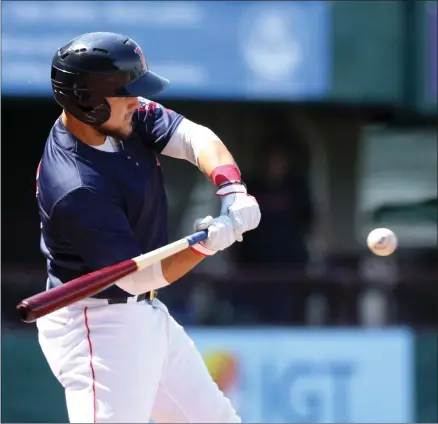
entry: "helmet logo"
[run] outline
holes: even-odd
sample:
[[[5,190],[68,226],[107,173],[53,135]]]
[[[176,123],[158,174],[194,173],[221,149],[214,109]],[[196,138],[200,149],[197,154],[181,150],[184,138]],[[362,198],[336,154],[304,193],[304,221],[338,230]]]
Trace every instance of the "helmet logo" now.
[[[143,53],[140,48],[141,47],[136,47],[134,51],[139,57],[142,64],[143,68],[146,72],[147,69],[147,66],[145,58]]]

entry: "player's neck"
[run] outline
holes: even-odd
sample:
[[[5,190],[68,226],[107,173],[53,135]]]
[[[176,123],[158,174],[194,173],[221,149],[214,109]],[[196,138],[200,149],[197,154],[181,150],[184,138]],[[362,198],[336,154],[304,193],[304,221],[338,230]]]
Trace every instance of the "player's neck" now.
[[[105,135],[98,132],[96,129],[89,125],[83,123],[70,114],[64,112],[63,110],[61,117],[62,122],[66,129],[75,137],[82,142],[91,146],[98,146],[104,144],[105,140]]]

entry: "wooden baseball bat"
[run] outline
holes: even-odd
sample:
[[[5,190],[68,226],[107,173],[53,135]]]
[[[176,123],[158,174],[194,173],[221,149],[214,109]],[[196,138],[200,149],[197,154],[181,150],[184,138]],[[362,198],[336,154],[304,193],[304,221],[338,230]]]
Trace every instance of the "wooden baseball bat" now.
[[[125,276],[150,266],[155,263],[175,254],[206,239],[208,235],[208,231],[204,230],[185,237],[181,239],[155,250],[87,274],[67,282],[59,286],[37,294],[25,299],[18,303],[17,308],[18,313],[22,321],[29,323],[33,322],[37,319],[80,300],[92,296],[101,291],[109,287],[116,281]]]

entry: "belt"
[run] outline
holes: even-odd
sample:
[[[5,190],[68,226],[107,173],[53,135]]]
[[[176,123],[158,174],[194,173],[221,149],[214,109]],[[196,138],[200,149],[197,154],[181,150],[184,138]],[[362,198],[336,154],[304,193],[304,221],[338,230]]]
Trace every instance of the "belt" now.
[[[110,304],[118,304],[131,303],[140,302],[146,300],[150,302],[154,300],[157,294],[157,290],[153,290],[142,294],[130,297],[126,297],[116,298],[106,299],[109,305]]]

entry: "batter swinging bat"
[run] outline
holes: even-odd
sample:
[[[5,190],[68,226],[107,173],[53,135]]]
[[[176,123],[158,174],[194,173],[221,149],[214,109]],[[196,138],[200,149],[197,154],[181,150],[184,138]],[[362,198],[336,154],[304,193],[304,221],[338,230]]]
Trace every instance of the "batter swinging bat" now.
[[[80,300],[94,295],[110,286],[119,279],[125,276],[150,266],[155,263],[175,254],[206,239],[208,235],[208,231],[204,230],[188,236],[155,250],[131,259],[126,260],[111,266],[95,271],[72,280],[62,285],[37,294],[21,301],[17,306],[17,310],[20,317],[24,322],[29,323],[33,322],[37,319]]]

